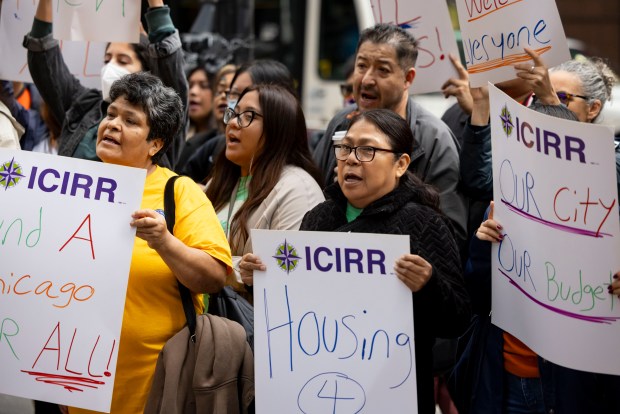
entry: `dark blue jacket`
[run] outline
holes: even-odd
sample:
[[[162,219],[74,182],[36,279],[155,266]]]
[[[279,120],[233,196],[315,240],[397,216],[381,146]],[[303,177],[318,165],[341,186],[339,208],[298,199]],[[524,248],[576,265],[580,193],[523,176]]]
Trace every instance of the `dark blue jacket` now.
[[[502,414],[502,406],[504,385],[503,332],[499,327],[491,324],[491,242],[479,240],[475,235],[470,242],[470,256],[464,271],[465,285],[469,293],[472,305],[472,310],[475,314],[473,321],[475,330],[468,351],[461,356],[451,379],[451,386],[459,413],[463,414],[467,413]],[[543,390],[543,397],[547,413],[555,412],[555,398],[553,372],[553,364],[539,357],[539,368]],[[469,370],[469,374],[459,372],[459,370]],[[488,208],[484,218],[488,218]],[[467,367],[467,363],[475,365]]]

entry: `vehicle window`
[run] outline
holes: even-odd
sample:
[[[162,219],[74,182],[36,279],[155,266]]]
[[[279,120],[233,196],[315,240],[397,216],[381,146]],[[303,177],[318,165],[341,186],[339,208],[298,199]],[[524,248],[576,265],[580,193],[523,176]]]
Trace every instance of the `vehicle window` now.
[[[344,79],[345,64],[349,58],[355,53],[355,49],[359,38],[359,29],[355,12],[355,7],[352,0],[321,0],[321,18],[319,44],[319,53],[318,72],[321,78],[327,80]]]

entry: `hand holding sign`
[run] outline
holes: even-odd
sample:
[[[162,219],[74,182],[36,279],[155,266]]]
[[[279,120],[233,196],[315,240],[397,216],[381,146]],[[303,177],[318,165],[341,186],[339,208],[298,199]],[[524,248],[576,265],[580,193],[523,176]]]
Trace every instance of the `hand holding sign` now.
[[[446,98],[453,96],[457,99],[459,105],[463,111],[469,115],[471,115],[473,107],[473,99],[470,91],[469,82],[469,75],[467,71],[463,66],[458,58],[454,55],[450,53],[449,58],[457,72],[458,78],[450,77],[442,86],[442,92]]]
[[[433,269],[431,264],[423,258],[417,255],[411,254],[405,254],[398,259],[395,264],[394,269],[396,276],[414,293],[422,289],[431,278]]]
[[[159,250],[164,244],[167,237],[172,236],[167,229],[165,218],[160,214],[152,210],[138,210],[132,214],[131,226],[136,228],[136,236],[146,241],[151,248],[159,251]]]
[[[620,271],[618,271],[613,277],[613,281],[610,286],[609,291],[611,294],[618,295],[619,298],[620,296]]]
[[[493,217],[494,213],[494,201],[491,201],[488,219],[484,221],[478,229],[476,233],[476,237],[481,240],[486,241],[498,243],[504,238],[501,232],[503,228],[499,223],[495,221]]]
[[[561,103],[556,94],[549,77],[549,72],[544,62],[537,52],[529,48],[524,48],[525,52],[533,59],[533,66],[529,63],[522,63],[514,65],[517,77],[525,81],[541,103],[545,105],[560,105]]]
[[[246,253],[242,258],[239,264],[239,272],[241,276],[243,283],[249,286],[253,286],[253,273],[255,270],[260,271],[266,271],[266,267],[258,256],[251,253]]]

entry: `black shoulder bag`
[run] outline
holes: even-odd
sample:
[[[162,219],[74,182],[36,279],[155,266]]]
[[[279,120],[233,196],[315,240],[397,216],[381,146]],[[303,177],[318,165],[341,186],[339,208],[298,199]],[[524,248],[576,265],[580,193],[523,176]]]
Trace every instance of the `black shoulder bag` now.
[[[254,322],[254,316],[253,307],[248,301],[233,290],[230,286],[226,286],[220,292],[209,295],[208,313],[235,321],[245,329],[248,342],[253,352]],[[168,229],[172,235],[175,219],[174,183],[180,176],[174,176],[169,179],[164,190],[164,204],[165,216]],[[196,316],[191,296],[190,290],[180,282],[178,282],[180,292],[189,330],[192,336],[195,334],[196,324]]]

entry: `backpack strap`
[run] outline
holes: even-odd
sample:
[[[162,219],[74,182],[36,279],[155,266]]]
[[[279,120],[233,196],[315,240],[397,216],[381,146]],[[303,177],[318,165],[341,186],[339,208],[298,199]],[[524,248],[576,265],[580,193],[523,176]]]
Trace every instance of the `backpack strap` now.
[[[174,187],[175,181],[181,177],[177,175],[170,178],[167,182],[164,191],[164,209],[166,222],[168,230],[173,235],[173,231],[175,223],[175,204]],[[196,327],[196,314],[190,290],[177,279],[179,289],[185,315],[192,340],[194,340],[194,338]]]

